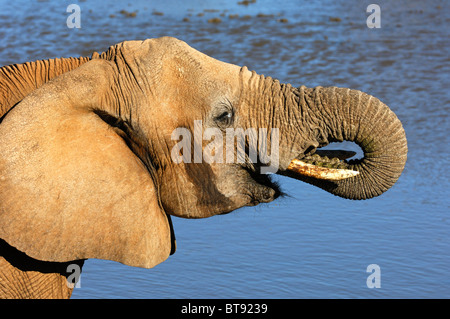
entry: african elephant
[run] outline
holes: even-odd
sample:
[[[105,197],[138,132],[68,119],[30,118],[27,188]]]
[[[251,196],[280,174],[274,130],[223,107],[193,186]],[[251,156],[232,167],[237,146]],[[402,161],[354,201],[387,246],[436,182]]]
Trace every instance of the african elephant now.
[[[228,213],[239,208],[272,201],[283,194],[279,186],[271,181],[269,172],[286,175],[315,185],[335,195],[351,199],[368,199],[382,194],[398,180],[407,159],[407,142],[401,122],[390,109],[376,98],[356,90],[332,87],[295,87],[250,71],[246,68],[222,62],[201,53],[176,38],[166,37],[141,41],[126,41],[110,47],[106,52],[87,58],[58,59],[7,66],[0,69],[0,296],[15,298],[69,298],[72,290],[66,285],[67,265],[75,263],[81,267],[84,259],[95,258],[111,260],[138,267],[150,268],[167,259],[175,250],[175,238],[170,216],[199,218]],[[365,153],[362,159],[345,161],[348,153],[331,160],[325,152],[317,149],[332,141],[355,141]],[[271,165],[274,171],[263,172]],[[241,133],[228,139],[230,133]]]

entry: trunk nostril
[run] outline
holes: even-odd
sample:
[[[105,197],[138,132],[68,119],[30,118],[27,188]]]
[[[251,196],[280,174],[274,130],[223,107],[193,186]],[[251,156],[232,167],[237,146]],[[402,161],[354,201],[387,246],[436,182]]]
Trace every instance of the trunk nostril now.
[[[310,146],[305,150],[304,154],[305,156],[309,156],[315,153],[317,148],[317,147],[312,145]]]
[[[314,135],[319,145],[318,147],[322,147],[328,145],[329,143],[327,136],[323,130],[319,128],[315,128],[314,131]]]

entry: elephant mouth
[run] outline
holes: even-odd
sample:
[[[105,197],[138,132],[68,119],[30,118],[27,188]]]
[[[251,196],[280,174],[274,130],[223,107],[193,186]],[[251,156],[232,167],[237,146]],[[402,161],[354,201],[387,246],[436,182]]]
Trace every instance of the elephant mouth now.
[[[286,170],[286,171],[281,172],[281,175],[285,175],[293,178],[300,179],[305,177],[322,180],[335,181],[351,178],[358,175],[360,173],[352,169],[350,164],[346,160],[354,156],[356,153],[352,151],[338,150],[321,150],[319,149],[311,154],[305,155],[302,157],[294,158],[290,163]]]

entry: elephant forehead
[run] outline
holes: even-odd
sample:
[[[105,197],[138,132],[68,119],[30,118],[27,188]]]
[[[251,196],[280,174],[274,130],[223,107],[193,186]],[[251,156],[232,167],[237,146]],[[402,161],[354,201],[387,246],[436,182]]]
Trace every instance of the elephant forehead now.
[[[202,119],[215,105],[229,101],[237,103],[241,91],[240,84],[240,67],[235,65],[219,61],[204,54],[191,47],[184,42],[173,38],[166,37],[141,41],[129,41],[123,43],[124,52],[123,56],[139,69],[139,73],[148,85],[150,108],[146,109],[146,116],[161,123],[165,123],[165,128],[170,128],[170,131],[187,121],[192,124],[192,119]]]
[[[173,78],[172,81],[179,79],[183,80],[195,79],[200,82],[203,79],[216,80],[220,80],[229,84],[234,85],[240,70],[239,66],[217,60],[201,52],[190,46],[185,42],[172,37],[164,37],[160,38],[148,39],[144,41],[127,41],[122,43],[125,55],[132,54],[136,60],[140,60],[140,67],[151,67],[149,71],[156,75],[166,75],[166,82],[170,74]]]

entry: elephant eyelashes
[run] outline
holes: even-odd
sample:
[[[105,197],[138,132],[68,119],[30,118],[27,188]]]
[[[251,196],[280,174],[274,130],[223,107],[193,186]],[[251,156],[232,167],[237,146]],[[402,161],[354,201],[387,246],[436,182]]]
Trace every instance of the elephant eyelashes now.
[[[214,119],[218,126],[222,128],[228,127],[232,124],[233,120],[233,116],[232,112],[228,112],[228,111],[222,113]]]
[[[218,115],[214,117],[214,120],[217,125],[222,128],[227,127],[228,127],[233,123],[234,117],[234,113],[231,107],[228,109],[218,113]]]
[[[232,114],[231,113],[227,111],[228,112],[223,112],[222,114],[217,117],[216,116],[216,121],[222,122],[229,121],[231,120],[232,116]]]

